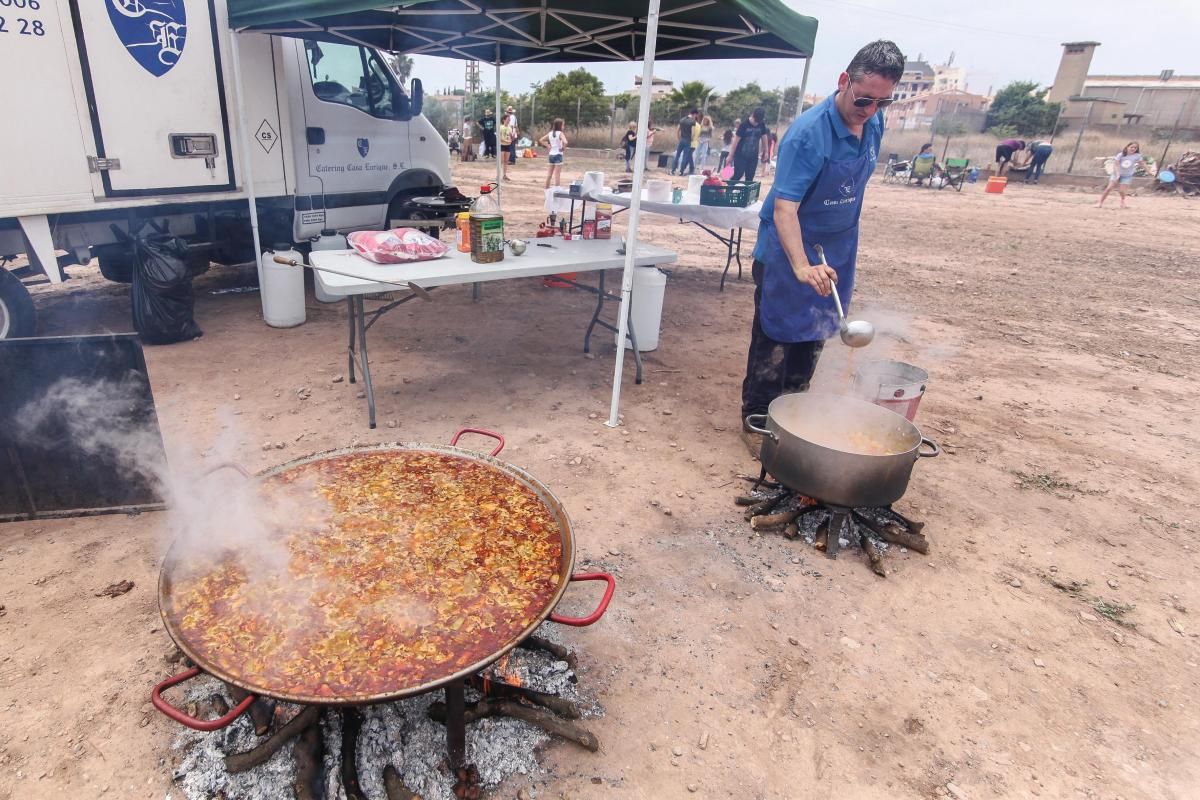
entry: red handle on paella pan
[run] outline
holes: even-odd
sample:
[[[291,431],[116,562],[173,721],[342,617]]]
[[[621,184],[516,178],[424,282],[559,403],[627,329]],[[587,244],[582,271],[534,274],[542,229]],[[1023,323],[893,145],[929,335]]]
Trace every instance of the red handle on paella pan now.
[[[229,725],[239,716],[244,713],[257,698],[257,695],[248,695],[224,716],[211,720],[196,719],[168,703],[161,695],[161,691],[201,675],[201,670],[197,667],[193,667],[185,671],[169,678],[156,685],[152,690],[151,699],[153,706],[170,719],[193,729],[206,732],[214,731]]]
[[[590,615],[583,617],[572,617],[554,614],[549,615],[549,620],[556,623],[577,627],[589,626],[599,620],[605,613],[615,590],[615,579],[607,573],[579,573],[571,576],[570,582],[585,581],[605,581],[607,585],[603,596],[596,610]]]
[[[474,433],[496,439],[499,443],[489,455],[494,457],[502,451],[506,443],[505,437],[501,434],[489,430],[469,427],[465,427],[458,430],[452,437],[450,441],[450,446],[456,446],[462,435],[469,433]]]

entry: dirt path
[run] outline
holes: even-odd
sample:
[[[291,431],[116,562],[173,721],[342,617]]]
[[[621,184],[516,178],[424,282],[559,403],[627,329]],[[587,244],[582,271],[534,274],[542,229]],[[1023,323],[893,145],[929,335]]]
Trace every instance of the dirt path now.
[[[910,797],[1189,798],[1200,784],[1200,721],[1193,709],[1200,676],[1200,587],[1196,581],[1200,485],[1194,375],[1200,373],[1200,264],[1188,235],[1200,228],[1200,206],[1173,198],[1133,197],[1130,210],[1094,209],[1090,194],[1015,186],[1001,196],[872,185],[867,195],[855,312],[883,329],[869,355],[900,357],[932,373],[918,421],[947,453],[918,464],[902,510],[929,523],[930,555],[887,553],[888,579],[871,575],[857,550],[830,561],[806,546],[751,532],[732,503],[739,473],[756,469],[737,437],[738,398],[752,304],[748,279],[718,294],[717,246],[692,227],[647,215],[644,235],[681,253],[668,285],[660,349],[647,356],[647,383],[626,388],[621,429],[604,427],[611,377],[611,345],[589,359],[578,349],[591,298],[527,281],[488,286],[480,305],[465,290],[438,293],[436,309],[406,305],[371,331],[381,427],[370,432],[357,388],[344,382],[343,309],[310,302],[307,325],[283,332],[262,326],[256,295],[199,295],[200,341],[146,351],[167,447],[205,449],[222,436],[253,469],[355,441],[443,441],[460,425],[492,427],[509,436],[507,456],[553,487],[576,523],[580,566],[598,565],[619,575],[619,597],[600,625],[565,634],[580,649],[582,673],[608,710],[594,725],[604,745],[598,755],[556,743],[544,756],[547,773],[511,780],[492,795],[510,798],[529,785],[536,797],[893,798]],[[174,725],[149,709],[148,688],[173,669],[162,659],[171,647],[158,618],[154,579],[164,543],[163,514],[0,525],[0,797],[162,797],[170,790],[169,751]],[[47,334],[129,328],[123,289],[86,277],[37,297]],[[511,195],[535,209],[510,215],[510,229],[531,229],[540,215],[541,162],[519,167]],[[849,372],[843,347],[829,345],[818,385],[836,390]],[[137,586],[116,599],[92,595],[122,578]],[[489,164],[459,171],[464,187],[486,176]],[[232,280],[223,270],[201,280],[206,289]],[[581,611],[591,596],[573,589],[568,605]]]

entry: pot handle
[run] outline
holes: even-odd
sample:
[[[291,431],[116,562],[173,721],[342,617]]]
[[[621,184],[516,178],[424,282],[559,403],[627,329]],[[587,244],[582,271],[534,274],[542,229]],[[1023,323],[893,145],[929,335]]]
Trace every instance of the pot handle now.
[[[750,414],[745,417],[744,422],[746,426],[750,431],[769,437],[778,444],[779,439],[778,435],[774,432],[764,427],[767,420],[767,414]]]
[[[244,713],[257,698],[257,695],[250,694],[223,716],[212,720],[202,720],[194,718],[168,703],[161,695],[161,691],[201,675],[201,670],[197,667],[192,667],[157,684],[152,690],[151,701],[154,707],[171,719],[192,729],[207,732],[215,731],[230,724],[239,716]]]
[[[917,453],[917,457],[922,458],[926,458],[935,457],[941,454],[941,449],[937,443],[926,437],[922,436],[920,444],[918,446]],[[931,452],[922,452],[920,448],[923,445],[927,445],[931,448]]]
[[[456,446],[461,436],[467,433],[473,433],[478,434],[496,439],[499,443],[489,455],[494,456],[498,455],[503,449],[506,443],[505,437],[499,433],[479,428],[464,427],[455,432],[450,441],[450,446]]]
[[[589,626],[599,620],[605,613],[615,590],[615,580],[610,574],[602,573],[579,573],[571,576],[570,581],[594,581],[598,580],[606,582],[607,586],[599,604],[593,613],[584,617],[573,617],[551,614],[549,620],[556,623],[577,627]]]

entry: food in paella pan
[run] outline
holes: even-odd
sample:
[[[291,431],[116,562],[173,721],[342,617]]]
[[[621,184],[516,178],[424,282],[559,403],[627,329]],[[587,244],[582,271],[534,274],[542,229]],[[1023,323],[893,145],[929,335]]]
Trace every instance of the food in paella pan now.
[[[328,515],[311,516],[277,535],[287,554],[285,570],[252,571],[249,552],[228,551],[217,562],[196,567],[180,563],[164,596],[163,613],[172,632],[209,669],[269,695],[291,699],[359,701],[416,688],[475,664],[511,642],[547,608],[561,583],[562,534],[554,513],[531,488],[502,470],[486,463],[432,450],[377,450],[329,457],[293,467],[263,480],[260,490],[267,496],[292,489],[318,494],[328,506]]]

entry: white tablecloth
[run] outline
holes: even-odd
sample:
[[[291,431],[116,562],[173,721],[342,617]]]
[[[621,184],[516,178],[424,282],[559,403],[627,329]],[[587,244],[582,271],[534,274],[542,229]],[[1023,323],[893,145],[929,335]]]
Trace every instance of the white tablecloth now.
[[[758,215],[762,207],[762,200],[744,208],[701,205],[697,203],[672,203],[650,202],[643,198],[640,208],[644,211],[673,217],[725,229],[742,228],[757,228],[759,220]],[[628,207],[632,201],[631,193],[618,194],[609,192],[599,192],[590,196],[595,201]]]

